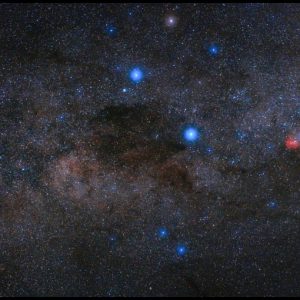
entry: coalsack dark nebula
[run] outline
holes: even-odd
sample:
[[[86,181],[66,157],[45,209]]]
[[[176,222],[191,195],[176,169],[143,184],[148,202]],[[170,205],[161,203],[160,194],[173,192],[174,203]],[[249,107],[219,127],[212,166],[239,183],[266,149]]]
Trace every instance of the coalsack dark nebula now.
[[[296,4],[200,4],[0,4],[0,213],[0,296],[300,296],[300,291],[300,201],[300,89],[300,6]]]

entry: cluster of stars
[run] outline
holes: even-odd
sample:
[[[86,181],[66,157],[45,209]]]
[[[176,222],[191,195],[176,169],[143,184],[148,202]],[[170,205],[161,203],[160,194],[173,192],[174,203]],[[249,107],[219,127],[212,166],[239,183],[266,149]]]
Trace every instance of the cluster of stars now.
[[[157,237],[161,240],[166,239],[168,238],[170,234],[168,229],[167,228],[163,226],[164,227],[159,227],[157,230]],[[184,257],[187,253],[188,250],[186,245],[185,245],[181,243],[177,245],[175,251],[179,258],[180,257]],[[109,237],[109,241],[112,243],[116,242],[117,240],[117,239],[116,235],[110,235]]]
[[[157,230],[157,234],[160,240],[161,239],[165,239],[169,237],[169,232],[167,228],[165,227],[161,227]],[[176,254],[180,257],[184,257],[187,252],[187,247],[183,244],[178,244],[176,247]]]
[[[212,295],[296,294],[298,285],[297,260],[298,251],[299,183],[298,165],[300,145],[299,116],[297,53],[294,48],[298,29],[294,10],[282,4],[282,11],[267,5],[202,4],[148,5],[130,3],[122,5],[74,5],[69,7],[47,5],[45,9],[38,4],[31,6],[0,5],[0,20],[8,26],[0,26],[1,54],[0,107],[1,114],[0,177],[3,212],[3,260],[0,264],[0,291],[5,295],[32,295],[36,293],[103,295],[105,290],[110,296],[155,293],[159,294]]]

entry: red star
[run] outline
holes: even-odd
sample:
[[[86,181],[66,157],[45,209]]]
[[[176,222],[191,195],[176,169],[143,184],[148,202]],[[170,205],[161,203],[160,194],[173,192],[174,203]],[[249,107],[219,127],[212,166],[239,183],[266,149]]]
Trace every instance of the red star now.
[[[300,140],[299,140],[296,138],[292,136],[288,136],[285,141],[285,145],[288,150],[296,150],[300,148]]]

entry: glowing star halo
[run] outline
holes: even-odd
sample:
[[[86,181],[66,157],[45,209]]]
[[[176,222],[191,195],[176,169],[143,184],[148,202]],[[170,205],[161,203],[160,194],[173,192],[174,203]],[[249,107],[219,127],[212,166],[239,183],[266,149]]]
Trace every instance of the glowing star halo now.
[[[213,56],[219,55],[218,54],[220,50],[218,45],[216,44],[212,44],[208,47],[210,48],[208,49],[210,54]]]
[[[158,234],[159,238],[166,238],[168,235],[168,230],[164,227],[162,227],[158,229]]]
[[[177,25],[178,19],[177,17],[173,15],[170,15],[166,17],[165,20],[165,25],[168,27],[175,27]]]
[[[186,246],[182,245],[178,245],[176,249],[177,255],[182,257],[183,256],[186,254],[187,250]]]
[[[185,128],[183,132],[183,137],[186,142],[193,143],[199,140],[200,138],[200,133],[198,129],[197,128],[193,126],[188,126],[190,127]]]
[[[130,72],[130,76],[131,80],[135,82],[135,83],[139,83],[143,79],[144,75],[141,69],[137,67],[135,68],[133,68]]]

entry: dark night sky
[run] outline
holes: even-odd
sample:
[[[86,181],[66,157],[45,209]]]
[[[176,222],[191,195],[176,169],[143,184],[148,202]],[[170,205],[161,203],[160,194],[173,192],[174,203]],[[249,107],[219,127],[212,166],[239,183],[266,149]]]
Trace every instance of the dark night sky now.
[[[0,296],[300,296],[300,4],[167,4],[109,3],[103,4],[0,4],[0,285]]]

